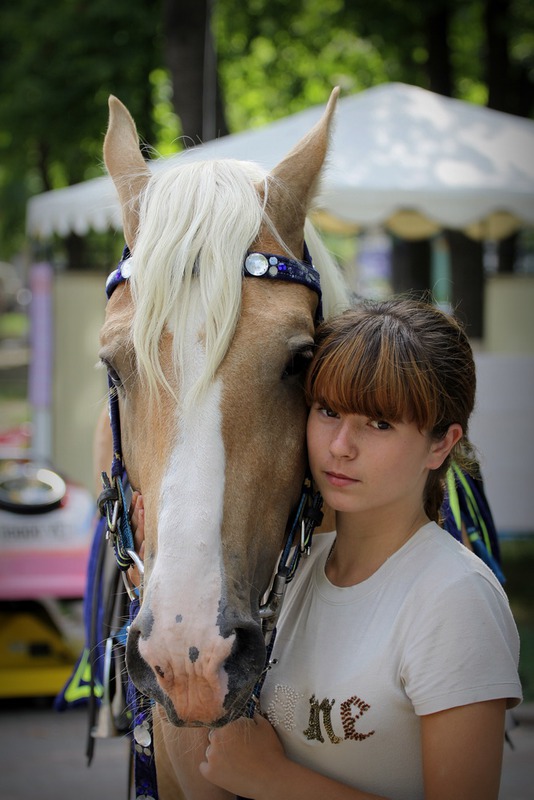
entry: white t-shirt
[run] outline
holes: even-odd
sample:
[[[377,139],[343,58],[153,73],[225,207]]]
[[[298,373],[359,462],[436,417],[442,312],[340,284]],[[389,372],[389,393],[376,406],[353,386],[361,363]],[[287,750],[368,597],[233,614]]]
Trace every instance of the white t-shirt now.
[[[287,588],[273,653],[276,662],[267,674],[260,704],[278,733],[289,758],[327,776],[359,789],[399,800],[416,800],[424,797],[422,771],[419,717],[460,705],[506,697],[510,707],[521,701],[521,688],[518,675],[519,639],[506,596],[494,575],[481,560],[433,522],[424,526],[368,579],[354,586],[341,588],[329,583],[324,567],[335,533],[316,536],[310,558],[302,560],[293,582]]]

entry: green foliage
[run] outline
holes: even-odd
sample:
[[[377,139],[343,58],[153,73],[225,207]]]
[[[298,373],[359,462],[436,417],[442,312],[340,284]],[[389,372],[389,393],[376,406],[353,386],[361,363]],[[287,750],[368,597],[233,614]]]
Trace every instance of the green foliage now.
[[[164,59],[161,28],[162,0],[57,0],[52,4],[35,0],[0,5],[0,50],[3,59],[0,74],[0,258],[7,259],[24,242],[24,218],[27,199],[33,194],[81,181],[102,174],[101,147],[107,120],[107,96],[115,93],[132,111],[143,139],[153,147],[155,154],[166,155],[180,149],[181,126],[172,108],[172,81]],[[450,23],[448,40],[455,96],[481,104],[487,101],[486,69],[488,58],[484,21],[487,0],[437,0],[424,4],[415,0],[214,0],[213,29],[217,45],[219,73],[230,131],[261,125],[314,104],[324,103],[335,84],[347,95],[386,81],[399,81],[429,87],[429,55],[428,22],[431,15],[447,9]],[[509,11],[503,26],[509,42],[510,71],[528,110],[534,82],[534,4],[529,0],[509,0]]]
[[[173,110],[172,99],[172,85],[170,76],[168,71],[161,67],[152,71],[149,77],[152,88],[152,101],[153,105],[152,112],[155,135],[153,142],[154,154],[160,156],[167,156],[177,152],[181,149],[180,137],[182,133],[180,122]]]
[[[0,46],[3,58],[0,82],[0,218],[1,256],[6,258],[22,239],[25,202],[31,194],[77,182],[101,174],[101,143],[107,120],[107,98],[110,93],[116,94],[127,103],[147,134],[151,134],[151,92],[147,76],[161,61],[159,46],[159,3],[152,0],[116,0],[112,4],[106,0],[57,0],[53,3],[42,3],[38,0],[21,0],[17,3],[2,4],[0,11]]]
[[[339,0],[311,0],[305,4],[260,0],[249,0],[247,9],[237,0],[221,0],[216,9],[214,25],[219,55],[219,72],[223,85],[230,128],[235,130],[262,125],[277,118],[325,101],[334,85],[340,85],[345,93],[349,94],[395,78],[395,68],[378,51],[371,41],[363,39],[356,30],[349,30],[343,23],[343,3]]]
[[[452,65],[456,78],[457,95],[460,99],[484,105],[487,101],[488,90],[485,83],[484,66],[484,60],[485,38],[483,34],[483,3],[472,2],[470,3],[461,3],[451,21],[450,40]]]
[[[386,81],[400,81],[430,88],[428,68],[429,54],[428,23],[432,14],[446,9],[450,25],[448,39],[451,61],[453,94],[461,99],[484,104],[488,96],[486,81],[487,50],[484,15],[487,3],[482,0],[435,0],[430,4],[421,4],[420,0],[294,0],[219,0],[215,9],[214,28],[219,54],[219,72],[223,85],[230,129],[238,130],[259,125],[325,100],[335,84],[347,95]],[[530,78],[530,92],[534,81],[534,5],[528,0],[511,0],[506,32],[509,38],[509,53],[514,69],[523,69]]]

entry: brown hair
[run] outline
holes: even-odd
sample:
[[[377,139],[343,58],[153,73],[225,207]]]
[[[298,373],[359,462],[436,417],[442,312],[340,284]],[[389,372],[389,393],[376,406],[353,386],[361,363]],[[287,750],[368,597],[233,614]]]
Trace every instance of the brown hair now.
[[[425,489],[425,511],[430,519],[437,521],[444,494],[443,479],[452,458],[466,469],[472,461],[472,449],[467,439],[468,421],[474,405],[476,385],[476,376],[472,350],[464,330],[458,321],[431,304],[409,299],[395,299],[381,302],[363,301],[356,307],[322,324],[318,330],[316,340],[316,352],[307,376],[305,388],[309,404],[319,401],[336,413],[355,413],[392,422],[412,422],[435,439],[443,438],[452,423],[460,423],[464,434],[440,469],[430,472]]]

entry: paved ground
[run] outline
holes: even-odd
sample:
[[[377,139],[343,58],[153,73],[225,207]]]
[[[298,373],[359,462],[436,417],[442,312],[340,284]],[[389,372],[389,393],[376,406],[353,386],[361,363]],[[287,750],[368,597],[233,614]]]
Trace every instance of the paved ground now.
[[[86,711],[80,710],[59,714],[50,709],[49,704],[37,705],[4,703],[0,708],[0,797],[4,800],[127,800],[127,777],[128,747],[125,741],[118,739],[99,740],[92,766],[88,768],[85,760]],[[516,713],[520,724],[512,733],[513,750],[506,746],[500,800],[534,800],[534,705],[525,705]]]
[[[118,738],[98,740],[92,765],[88,768],[85,753],[87,718],[85,709],[73,710],[60,714],[52,710],[48,704],[41,707],[25,704],[17,708],[10,704],[0,708],[0,795],[3,800],[127,800],[128,788],[128,743]]]

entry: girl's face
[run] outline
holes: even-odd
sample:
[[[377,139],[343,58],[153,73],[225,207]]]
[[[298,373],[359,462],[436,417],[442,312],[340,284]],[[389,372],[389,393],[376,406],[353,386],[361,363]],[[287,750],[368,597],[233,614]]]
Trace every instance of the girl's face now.
[[[378,508],[382,512],[423,506],[423,494],[429,470],[439,467],[452,447],[448,443],[449,434],[442,440],[434,441],[414,423],[373,420],[359,414],[337,414],[315,402],[310,411],[307,429],[308,452],[311,471],[317,486],[327,504],[337,512],[366,513]]]

